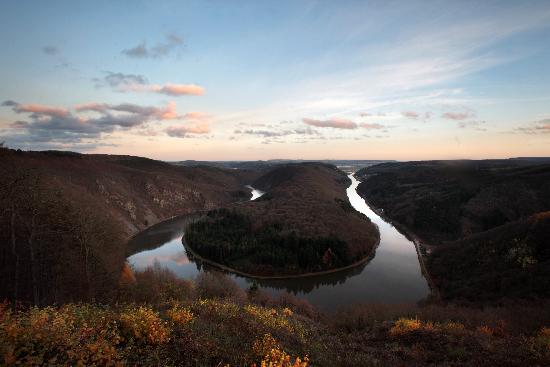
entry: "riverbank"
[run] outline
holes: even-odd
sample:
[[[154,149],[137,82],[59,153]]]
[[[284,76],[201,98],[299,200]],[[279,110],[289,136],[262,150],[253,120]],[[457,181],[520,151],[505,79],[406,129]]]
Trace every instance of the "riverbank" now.
[[[386,222],[390,224],[394,227],[409,240],[414,244],[422,274],[427,281],[433,298],[439,301],[440,297],[439,289],[436,286],[434,281],[429,272],[426,264],[427,258],[423,253],[432,250],[432,246],[426,244],[422,239],[406,226],[393,220],[384,214],[384,210],[376,207],[371,204],[367,198],[362,195],[357,190],[357,193],[365,202],[372,211]],[[353,176],[357,179],[354,172]]]
[[[371,205],[367,199],[360,195],[371,209],[374,212],[385,221],[394,227],[409,240],[414,244],[422,274],[426,279],[430,288],[432,296],[439,301],[440,297],[439,292],[426,266],[427,257],[423,253],[427,251],[431,251],[432,246],[425,244],[414,232],[404,225],[392,220],[384,214],[384,211]]]

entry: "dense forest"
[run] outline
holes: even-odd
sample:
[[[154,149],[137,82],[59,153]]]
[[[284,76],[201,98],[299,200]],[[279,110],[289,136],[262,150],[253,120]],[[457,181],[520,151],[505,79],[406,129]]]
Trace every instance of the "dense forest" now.
[[[512,298],[550,298],[550,277],[547,270],[550,266],[550,224],[549,220],[550,202],[550,165],[547,159],[510,159],[506,160],[467,161],[435,161],[380,164],[362,170],[356,175],[364,181],[358,187],[359,193],[372,205],[383,210],[383,215],[406,231],[420,239],[428,253],[428,271],[444,297],[450,299],[463,299],[476,302]]]
[[[185,242],[199,255],[215,262],[249,273],[267,275],[279,275],[321,271],[349,265],[352,259],[345,242],[337,238],[325,237],[299,237],[295,231],[277,223],[265,223],[256,227],[251,217],[236,210],[219,209],[209,212],[206,218],[189,226],[185,233]]]

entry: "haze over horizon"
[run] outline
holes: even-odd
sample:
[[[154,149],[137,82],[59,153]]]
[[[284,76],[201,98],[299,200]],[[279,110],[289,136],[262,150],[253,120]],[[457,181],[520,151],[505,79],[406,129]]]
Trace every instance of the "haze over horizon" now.
[[[0,38],[3,48],[0,64],[0,138],[8,147],[34,150],[57,149],[83,152],[138,155],[165,160],[355,159],[394,159],[398,160],[550,156],[550,1],[397,1],[333,2],[325,1],[231,2],[214,1],[50,2],[5,1],[0,12]]]

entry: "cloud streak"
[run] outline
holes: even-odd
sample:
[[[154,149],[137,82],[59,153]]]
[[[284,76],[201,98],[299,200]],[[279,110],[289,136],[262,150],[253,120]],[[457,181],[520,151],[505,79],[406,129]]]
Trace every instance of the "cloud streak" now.
[[[193,84],[174,84],[168,83],[164,85],[147,85],[135,84],[123,89],[123,91],[148,92],[153,92],[166,95],[173,96],[177,96],[190,95],[199,96],[205,94],[205,89],[199,85]]]
[[[205,124],[202,125],[192,126],[170,127],[165,130],[166,134],[171,137],[184,138],[191,134],[207,134],[210,132],[210,128]]]
[[[59,48],[55,46],[51,45],[47,45],[42,47],[42,52],[47,55],[51,56],[58,55],[60,52]]]
[[[460,121],[475,117],[475,113],[471,112],[446,112],[441,115],[442,119],[443,118],[451,120]]]
[[[359,124],[360,127],[368,130],[372,130],[383,129],[387,128],[387,126],[382,125],[378,123],[363,123]]]
[[[137,45],[128,49],[121,50],[122,54],[123,54],[131,58],[145,59],[150,58],[160,58],[168,55],[178,48],[184,45],[183,39],[177,35],[173,34],[166,35],[165,42],[160,42],[151,47],[148,47],[145,41],[144,41]]]
[[[13,111],[17,113],[31,113],[38,118],[41,115],[52,117],[63,118],[67,117],[69,115],[69,111],[67,109],[59,107],[55,107],[37,104],[21,104],[15,103],[13,106]],[[13,102],[12,100],[8,102]]]
[[[325,120],[321,120],[308,118],[303,118],[302,121],[306,124],[312,126],[324,128],[345,129],[355,129],[358,127],[357,123],[350,120],[334,118]]]
[[[412,111],[403,111],[402,114],[402,116],[407,118],[410,119],[415,119],[415,120],[419,118],[420,116],[420,114],[416,112]]]
[[[133,74],[125,74],[120,72],[116,72],[106,71],[105,73],[106,75],[102,78],[93,78],[92,80],[96,83],[96,87],[101,87],[108,86],[112,88],[124,89],[136,85],[143,85],[147,84],[147,79],[143,75]]]
[[[289,136],[296,135],[304,135],[319,136],[320,134],[319,132],[309,127],[305,128],[300,128],[279,130],[277,129],[246,129],[242,130],[240,129],[234,130],[234,134],[256,136],[264,138],[273,138]],[[272,125],[268,125],[265,127],[273,127]]]
[[[143,75],[133,74],[128,74],[117,72],[106,71],[104,77],[100,78],[93,78],[92,81],[94,81],[97,88],[99,88],[107,86],[118,92],[144,92],[157,93],[174,97],[187,95],[198,96],[205,94],[205,89],[201,86],[194,84],[185,84],[167,83],[163,85],[155,84],[149,84],[147,80]]]
[[[550,134],[550,119],[545,119],[534,122],[528,126],[515,128],[513,132],[531,135],[533,135]]]

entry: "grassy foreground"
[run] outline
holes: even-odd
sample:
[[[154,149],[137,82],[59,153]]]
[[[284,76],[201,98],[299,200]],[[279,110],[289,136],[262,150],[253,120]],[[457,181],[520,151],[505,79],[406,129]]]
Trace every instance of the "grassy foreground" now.
[[[452,306],[398,307],[366,305],[352,307],[332,315],[322,315],[306,303],[290,296],[273,299],[256,290],[245,293],[223,276],[203,275],[194,283],[174,279],[164,271],[151,269],[147,272],[136,274],[135,281],[124,286],[123,296],[131,303],[104,305],[86,303],[65,305],[58,307],[14,309],[7,304],[0,305],[0,351],[4,365],[159,365],[198,366],[395,366],[435,365],[442,366],[482,365],[489,366],[542,366],[550,363],[550,317],[548,307],[471,309]]]

